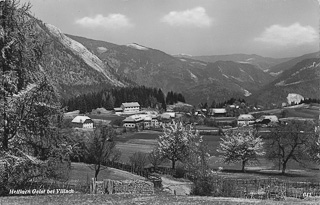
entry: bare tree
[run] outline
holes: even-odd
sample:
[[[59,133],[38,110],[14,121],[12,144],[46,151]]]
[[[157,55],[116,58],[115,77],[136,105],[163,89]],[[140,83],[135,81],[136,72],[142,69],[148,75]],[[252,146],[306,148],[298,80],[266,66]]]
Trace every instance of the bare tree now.
[[[164,158],[160,155],[159,149],[157,147],[151,151],[148,155],[148,159],[150,163],[151,163],[155,170],[157,170],[158,166],[162,164],[164,162]]]
[[[131,163],[131,164],[137,172],[138,171],[142,171],[147,164],[148,162],[148,158],[146,153],[140,152],[136,152],[131,156],[130,155],[129,159]]]
[[[315,142],[314,139],[315,139],[314,124],[313,122],[303,121],[289,121],[289,123],[278,126],[270,135],[268,139],[267,147],[267,157],[272,160],[276,161],[279,165],[279,169],[281,168],[283,174],[285,174],[287,167],[288,162],[293,160],[301,164],[303,164],[305,160],[310,160],[310,156],[308,156],[307,151]]]
[[[93,169],[95,172],[94,176],[97,180],[97,177],[100,171],[107,168],[108,167],[104,166],[106,163],[110,158],[115,150],[116,143],[115,143],[114,139],[116,136],[115,130],[113,128],[109,127],[97,127],[90,138],[88,144],[86,148],[87,150],[86,162],[90,163],[89,168]]]

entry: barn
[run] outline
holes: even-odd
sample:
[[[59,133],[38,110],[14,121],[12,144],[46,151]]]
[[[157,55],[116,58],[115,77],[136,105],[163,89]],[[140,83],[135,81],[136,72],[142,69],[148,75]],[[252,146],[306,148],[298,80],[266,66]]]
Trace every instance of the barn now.
[[[86,128],[93,129],[94,125],[94,123],[92,119],[87,116],[76,116],[72,121],[73,128],[74,127],[82,128]]]

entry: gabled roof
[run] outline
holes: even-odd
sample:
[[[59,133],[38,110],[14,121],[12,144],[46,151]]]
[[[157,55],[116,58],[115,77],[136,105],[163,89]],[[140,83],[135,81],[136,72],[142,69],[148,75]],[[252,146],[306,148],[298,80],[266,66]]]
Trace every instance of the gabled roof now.
[[[127,103],[123,103],[121,104],[125,107],[138,107],[136,106],[140,107],[139,103],[137,102],[129,102]]]
[[[242,121],[249,120],[254,120],[255,118],[250,114],[241,114],[238,118],[238,120],[244,120]]]
[[[87,116],[76,116],[72,121],[72,123],[84,123],[85,121],[89,119],[90,120],[92,119]]]

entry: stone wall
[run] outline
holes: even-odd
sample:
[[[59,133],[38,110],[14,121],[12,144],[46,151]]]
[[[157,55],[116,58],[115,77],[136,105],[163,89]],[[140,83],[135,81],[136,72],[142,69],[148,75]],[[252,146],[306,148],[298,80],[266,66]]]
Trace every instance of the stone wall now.
[[[111,180],[97,181],[93,180],[90,188],[91,192],[91,193],[100,194],[116,194],[120,193],[137,194],[153,194],[154,192],[154,185],[153,183],[149,181],[139,180]]]

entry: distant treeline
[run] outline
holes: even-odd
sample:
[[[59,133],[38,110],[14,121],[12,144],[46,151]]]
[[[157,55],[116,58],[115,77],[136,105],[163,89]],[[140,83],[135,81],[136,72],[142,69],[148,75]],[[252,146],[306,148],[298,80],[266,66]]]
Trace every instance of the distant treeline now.
[[[171,91],[165,96],[161,89],[154,88],[150,88],[143,86],[138,87],[123,87],[125,88],[116,87],[108,89],[104,89],[100,91],[83,94],[79,96],[71,98],[67,100],[62,100],[62,106],[66,107],[67,111],[80,110],[80,113],[90,112],[93,108],[94,109],[102,107],[109,110],[115,107],[120,107],[122,103],[127,102],[137,102],[143,107],[148,107],[162,109],[166,109],[166,105],[175,103],[179,101],[182,102],[186,102],[182,94]]]
[[[236,104],[246,103],[246,102],[244,99],[240,98],[238,99],[234,98],[229,98],[231,99],[221,102],[216,102],[214,99],[212,102],[210,106],[210,108],[207,103],[208,102],[202,103],[200,103],[199,106],[201,108],[206,108],[204,109],[211,108],[223,108],[227,106],[227,105],[231,105]]]

